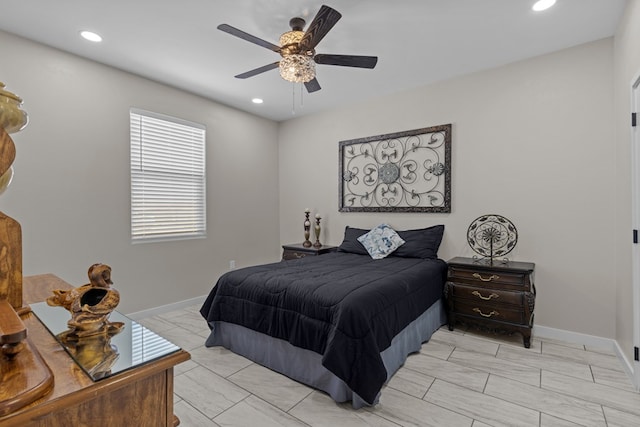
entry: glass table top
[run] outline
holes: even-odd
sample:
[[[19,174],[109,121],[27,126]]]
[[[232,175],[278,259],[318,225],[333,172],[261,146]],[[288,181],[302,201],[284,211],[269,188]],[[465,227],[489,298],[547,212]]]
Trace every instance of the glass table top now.
[[[97,381],[179,351],[179,347],[170,342],[136,322],[115,311],[109,316],[109,322],[124,322],[124,328],[118,333],[114,335],[99,335],[72,340],[62,340],[60,335],[69,330],[67,323],[71,318],[71,314],[62,307],[53,307],[44,302],[29,304],[33,312],[73,359],[93,380]]]

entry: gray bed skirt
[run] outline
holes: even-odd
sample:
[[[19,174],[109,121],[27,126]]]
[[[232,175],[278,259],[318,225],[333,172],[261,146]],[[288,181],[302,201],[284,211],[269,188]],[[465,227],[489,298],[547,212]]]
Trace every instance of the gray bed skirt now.
[[[352,391],[344,382],[324,367],[321,362],[323,356],[312,351],[293,346],[287,341],[269,336],[235,324],[219,321],[210,323],[212,330],[206,341],[206,347],[222,346],[257,363],[287,376],[295,380],[328,393],[337,403],[350,401],[355,409],[370,405]],[[428,341],[433,333],[446,322],[446,314],[442,300],[438,300],[420,316],[394,337],[390,346],[382,352],[381,356],[387,372],[387,382],[402,365],[409,354],[419,351],[423,342]],[[374,404],[378,402],[379,392]]]

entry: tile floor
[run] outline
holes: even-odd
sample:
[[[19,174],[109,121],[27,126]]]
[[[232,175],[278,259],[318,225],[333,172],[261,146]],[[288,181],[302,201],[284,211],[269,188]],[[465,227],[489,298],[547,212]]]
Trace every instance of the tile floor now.
[[[189,351],[192,359],[175,367],[175,411],[184,427],[241,426],[465,426],[469,427],[504,426],[592,426],[623,427],[640,426],[640,394],[636,393],[613,352],[558,341],[533,339],[531,349],[523,349],[519,334],[511,337],[484,335],[474,330],[467,332],[461,329],[451,332],[442,327],[418,353],[411,355],[383,390],[380,402],[376,407],[354,410],[347,404],[337,404],[324,394],[256,364],[223,348],[206,348],[203,343],[209,331],[196,306],[144,319],[139,322]]]

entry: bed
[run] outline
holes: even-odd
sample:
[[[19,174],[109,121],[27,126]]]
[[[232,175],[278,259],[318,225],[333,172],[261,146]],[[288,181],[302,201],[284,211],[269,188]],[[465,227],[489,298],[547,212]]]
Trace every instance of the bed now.
[[[384,384],[406,360],[407,355],[418,350],[447,319],[441,299],[447,265],[436,256],[444,228],[440,225],[418,230],[397,231],[403,243],[380,259],[373,259],[366,246],[358,240],[369,234],[370,230],[346,227],[344,240],[336,252],[323,255],[233,270],[221,276],[211,291],[200,311],[212,330],[206,341],[206,346],[223,346],[260,364],[327,393],[337,402],[351,401],[354,408],[376,404]]]

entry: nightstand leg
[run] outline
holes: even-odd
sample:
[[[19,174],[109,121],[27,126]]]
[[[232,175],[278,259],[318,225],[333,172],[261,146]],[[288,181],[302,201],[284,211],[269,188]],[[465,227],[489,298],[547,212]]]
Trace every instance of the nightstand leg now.
[[[530,348],[530,332],[528,333],[523,333],[523,339],[524,347],[526,348]]]
[[[448,327],[449,331],[453,331],[454,330],[455,322],[455,318],[454,314],[450,312],[449,314],[448,312]]]

